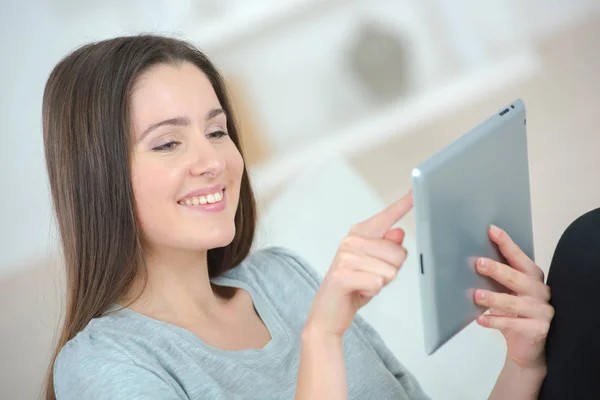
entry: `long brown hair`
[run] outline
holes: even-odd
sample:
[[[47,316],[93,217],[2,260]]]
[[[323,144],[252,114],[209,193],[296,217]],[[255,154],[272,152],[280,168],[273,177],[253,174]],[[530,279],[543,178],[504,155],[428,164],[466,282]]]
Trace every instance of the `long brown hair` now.
[[[43,131],[47,171],[62,243],[63,256],[66,267],[67,296],[64,324],[48,370],[44,398],[54,400],[53,367],[61,348],[94,318],[101,316],[109,307],[129,291],[135,277],[142,274],[145,278],[141,231],[136,219],[130,169],[131,134],[130,129],[130,97],[138,76],[157,64],[192,62],[207,76],[227,116],[228,132],[235,145],[243,154],[234,115],[223,79],[209,59],[193,45],[174,38],[150,35],[120,37],[89,44],[75,50],[56,65],[48,79],[43,96]],[[236,233],[232,243],[225,247],[208,250],[209,275],[213,277],[239,264],[250,252],[254,235],[256,214],[255,201],[247,172],[242,175],[240,198],[235,218]]]

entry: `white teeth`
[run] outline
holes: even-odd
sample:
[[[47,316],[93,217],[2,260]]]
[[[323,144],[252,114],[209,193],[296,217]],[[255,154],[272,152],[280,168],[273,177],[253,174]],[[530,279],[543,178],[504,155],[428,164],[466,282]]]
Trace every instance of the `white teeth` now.
[[[186,199],[180,203],[189,206],[195,206],[208,204],[212,204],[223,200],[223,191],[211,194],[209,194],[206,196],[196,196]]]

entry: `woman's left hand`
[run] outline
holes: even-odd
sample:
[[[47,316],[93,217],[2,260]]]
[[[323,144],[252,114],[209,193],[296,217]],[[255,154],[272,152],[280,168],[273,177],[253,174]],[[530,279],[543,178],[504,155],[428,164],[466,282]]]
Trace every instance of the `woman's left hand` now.
[[[492,278],[509,289],[511,294],[499,293],[478,289],[475,294],[475,300],[477,304],[490,308],[490,313],[481,316],[476,320],[481,326],[497,329],[503,334],[507,343],[507,356],[515,363],[523,368],[530,368],[545,367],[545,344],[551,321],[554,315],[554,308],[549,304],[550,296],[550,289],[544,282],[544,273],[512,240],[507,233],[496,227],[492,226],[489,231],[490,238],[499,248],[509,265],[503,264],[487,258],[481,258],[477,260],[477,270],[481,274]]]

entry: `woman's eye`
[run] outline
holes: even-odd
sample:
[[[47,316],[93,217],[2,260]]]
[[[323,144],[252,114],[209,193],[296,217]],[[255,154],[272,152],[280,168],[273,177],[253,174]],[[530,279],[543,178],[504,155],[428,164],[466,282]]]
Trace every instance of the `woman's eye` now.
[[[157,147],[153,148],[154,151],[165,151],[172,150],[180,143],[173,141],[171,142],[169,142]]]
[[[219,130],[220,131],[216,131],[208,133],[207,136],[209,138],[213,138],[217,139],[222,137],[228,135],[225,131]]]

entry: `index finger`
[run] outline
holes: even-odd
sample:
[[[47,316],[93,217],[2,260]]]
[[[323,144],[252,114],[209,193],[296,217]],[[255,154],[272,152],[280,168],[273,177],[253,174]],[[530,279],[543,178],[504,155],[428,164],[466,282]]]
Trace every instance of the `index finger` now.
[[[494,225],[492,225],[489,230],[489,234],[491,238],[498,247],[500,251],[507,261],[510,266],[526,274],[527,275],[539,278],[543,281],[544,275],[543,271],[539,268],[533,260],[526,255],[523,251],[512,239],[507,232]]]
[[[482,274],[490,277],[512,291],[517,295],[524,295],[539,299],[546,302],[550,299],[549,287],[535,278],[504,264],[491,259],[481,258],[477,262],[477,269]]]
[[[413,201],[412,190],[411,190],[401,198],[370,218],[358,224],[353,228],[353,232],[371,237],[383,237],[390,228],[410,211],[413,205]]]

